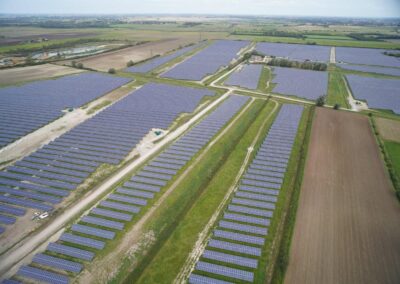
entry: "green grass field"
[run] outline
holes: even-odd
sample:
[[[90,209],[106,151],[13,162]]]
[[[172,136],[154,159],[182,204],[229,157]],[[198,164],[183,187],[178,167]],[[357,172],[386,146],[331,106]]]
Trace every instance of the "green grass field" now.
[[[384,142],[385,148],[390,159],[395,172],[399,180],[400,180],[400,143],[398,143],[390,141],[386,141]]]
[[[326,102],[330,105],[333,105],[338,104],[343,108],[350,108],[350,106],[347,99],[348,95],[344,80],[342,73],[335,71],[330,71],[329,74],[328,91],[327,98]]]
[[[241,138],[224,163],[214,176],[192,207],[185,216],[151,262],[143,272],[137,283],[157,283],[157,280],[162,278],[164,283],[172,283],[179,272],[197,240],[199,234],[203,229],[221,202],[230,186],[232,185],[247,153],[247,149],[251,144],[259,129],[265,119],[271,112],[275,104],[272,102],[265,106],[257,118],[251,125]],[[268,125],[272,122],[271,118]]]
[[[129,261],[123,261],[124,265],[121,267],[120,272],[111,283],[120,283],[124,281],[131,283],[138,280],[141,274],[146,270],[147,266],[158,253],[180,222],[185,216],[210,182],[218,170],[224,163],[238,142],[257,116],[265,104],[265,100],[260,100],[253,103],[250,107],[229,131],[216,143],[211,147],[209,151],[181,182],[178,186],[157,209],[151,220],[145,226],[144,232],[152,232],[155,237],[155,242],[147,253],[137,255],[134,261],[135,265]],[[158,271],[163,270],[159,267]]]

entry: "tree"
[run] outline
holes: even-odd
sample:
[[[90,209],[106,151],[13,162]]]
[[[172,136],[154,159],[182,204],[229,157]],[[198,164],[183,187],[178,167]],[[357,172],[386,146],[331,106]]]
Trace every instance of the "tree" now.
[[[71,63],[72,67],[76,67],[76,61],[74,59]]]
[[[108,73],[113,74],[117,73],[115,72],[117,71],[113,68],[110,68],[108,71]]]
[[[131,60],[127,62],[127,67],[130,67],[134,65],[134,62]]]
[[[318,97],[316,100],[316,106],[320,107],[324,106],[325,102],[325,96],[321,95],[323,96]]]
[[[77,68],[82,69],[84,68],[82,67],[84,67],[82,63],[77,63],[76,66]]]
[[[333,108],[336,110],[338,110],[340,108],[340,104],[336,103]]]

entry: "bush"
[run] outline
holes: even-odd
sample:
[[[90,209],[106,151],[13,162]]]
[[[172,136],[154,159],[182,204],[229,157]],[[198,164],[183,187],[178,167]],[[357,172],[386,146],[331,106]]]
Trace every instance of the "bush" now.
[[[317,98],[316,101],[316,106],[321,107],[325,105],[325,96],[321,96]]]
[[[128,66],[126,67],[130,67],[134,65],[134,63],[131,59],[130,61],[128,61],[126,65]]]
[[[110,68],[108,71],[108,73],[113,74],[117,73],[115,72],[117,71],[113,68]]]
[[[82,69],[84,68],[84,65],[81,63],[77,63],[76,66],[77,68]]]
[[[338,104],[336,103],[333,108],[336,110],[340,109],[340,104]]]

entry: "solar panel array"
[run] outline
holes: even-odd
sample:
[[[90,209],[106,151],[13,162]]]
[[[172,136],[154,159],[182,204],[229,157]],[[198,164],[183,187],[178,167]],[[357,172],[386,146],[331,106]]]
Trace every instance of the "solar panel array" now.
[[[327,46],[307,45],[297,44],[271,43],[263,42],[257,44],[256,49],[259,52],[266,55],[285,58],[304,61],[306,60],[322,62],[328,62],[330,58],[330,51],[331,47]]]
[[[246,186],[246,190],[244,190],[246,180],[256,181],[275,176],[276,169],[282,169],[285,173],[301,117],[303,108],[296,105],[283,105],[278,115],[270,129],[267,136],[258,150],[256,155],[246,171],[248,171],[261,160],[267,162],[279,156],[281,165],[272,166],[268,169],[260,170],[256,173],[246,174],[241,178],[241,182],[218,224],[214,230],[205,250],[196,265],[194,271],[189,278],[189,283],[217,283],[222,279],[229,279],[233,282],[241,281],[254,282],[254,272],[257,268],[268,233],[268,229],[279,191],[283,183],[283,179],[271,181],[270,183],[256,183],[250,187]]]
[[[233,95],[223,102],[219,107],[185,134],[178,139],[123,185],[114,192],[110,194],[87,214],[71,227],[71,233],[64,233],[56,243],[49,244],[46,251],[55,252],[61,257],[52,257],[52,263],[48,262],[49,258],[45,253],[34,256],[34,262],[46,266],[77,273],[82,269],[82,263],[69,260],[65,262],[64,256],[90,261],[95,255],[84,248],[89,248],[101,250],[105,247],[106,241],[114,238],[116,233],[124,228],[125,223],[132,220],[135,213],[139,213],[142,207],[154,197],[154,193],[159,191],[176,175],[176,171],[168,173],[162,171],[183,155],[186,163],[202,148],[208,143],[239,110],[248,100],[247,97]],[[159,165],[154,165],[159,158],[166,155],[170,157]],[[185,165],[179,165],[178,171]],[[21,275],[22,271],[17,274]],[[25,277],[30,277],[24,274]]]
[[[39,209],[45,211],[51,211],[54,205],[62,201],[70,192],[76,188],[103,163],[112,164],[119,164],[152,128],[158,128],[167,129],[179,114],[193,112],[203,97],[215,95],[212,91],[206,90],[152,83],[144,86],[101,112],[92,118],[84,122],[40,149],[12,165],[0,171],[0,212],[13,216],[19,216],[24,214],[25,210],[16,206]],[[131,206],[130,210],[135,210],[136,207]]]
[[[400,68],[395,68],[383,67],[375,66],[359,65],[341,64],[337,64],[340,68],[348,70],[352,70],[364,72],[382,74],[396,76],[400,76]]]
[[[375,78],[371,77],[366,77],[355,75],[350,74],[345,76],[346,77],[353,95],[356,99],[363,100],[367,101],[369,107],[379,109],[388,109],[400,115],[400,97],[399,93],[400,87],[400,80],[392,79]]]
[[[388,56],[384,54],[385,51],[394,52],[394,51],[380,49],[360,48],[340,47],[336,47],[336,62],[343,62],[355,64],[361,64],[382,66],[395,67],[400,67],[400,58],[392,56]]]
[[[57,79],[37,81],[20,86],[3,88],[0,89],[0,148],[47,124],[63,115],[62,109],[71,108],[76,108],[97,98],[124,84],[128,83],[132,79],[118,77],[97,73],[81,73],[81,74],[66,76]]]
[[[253,89],[253,90],[257,89],[263,66],[264,65],[258,64],[251,64],[253,65],[246,64],[248,65],[244,65],[241,69],[236,71],[226,80],[224,84],[226,85],[237,86],[249,89]]]
[[[295,96],[311,100],[316,100],[319,96],[326,95],[327,91],[328,81],[328,72],[319,71],[315,71],[300,69],[291,68],[273,67],[273,72],[275,76],[271,82],[278,85],[273,89],[274,94],[275,93]]]
[[[163,65],[168,62],[185,54],[199,47],[201,45],[199,44],[182,48],[170,54],[163,56],[158,57],[154,59],[144,62],[144,63],[132,66],[124,70],[126,71],[134,73],[146,73],[151,71]]]
[[[163,74],[162,77],[187,80],[200,80],[205,77],[218,71],[223,66],[229,65],[232,60],[237,57],[238,52],[248,45],[249,41],[217,40],[211,45],[196,54]]]

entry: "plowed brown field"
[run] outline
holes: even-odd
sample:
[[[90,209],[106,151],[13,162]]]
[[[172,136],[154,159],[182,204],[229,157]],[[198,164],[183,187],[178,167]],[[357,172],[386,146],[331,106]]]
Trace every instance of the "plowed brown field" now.
[[[371,131],[367,116],[318,108],[312,129],[310,145],[300,197],[288,268],[286,275],[285,283],[329,284],[344,283],[354,284],[363,283],[400,283],[400,207],[385,171],[375,139]]]

